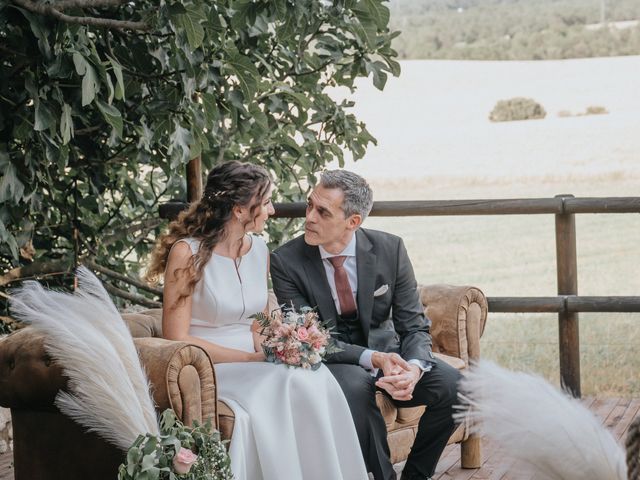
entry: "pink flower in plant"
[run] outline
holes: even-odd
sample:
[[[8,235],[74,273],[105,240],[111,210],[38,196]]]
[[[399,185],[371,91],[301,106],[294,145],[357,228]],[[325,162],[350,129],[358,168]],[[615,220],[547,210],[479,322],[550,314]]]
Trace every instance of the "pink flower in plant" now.
[[[301,356],[299,350],[295,348],[287,349],[285,353],[285,363],[289,364],[290,365],[295,365],[299,364]]]
[[[308,330],[304,327],[300,327],[297,331],[297,335],[299,340],[304,342],[308,340],[310,336]]]
[[[178,474],[187,474],[192,466],[197,460],[198,456],[189,449],[185,448],[180,448],[176,454],[173,459],[173,463],[174,471]]]

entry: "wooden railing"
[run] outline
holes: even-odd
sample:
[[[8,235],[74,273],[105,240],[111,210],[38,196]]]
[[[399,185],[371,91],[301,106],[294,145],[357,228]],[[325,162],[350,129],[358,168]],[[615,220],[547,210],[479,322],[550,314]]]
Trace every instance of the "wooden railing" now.
[[[538,312],[557,313],[559,324],[559,348],[560,374],[562,385],[575,396],[581,397],[578,312],[640,312],[640,296],[578,296],[577,288],[578,268],[577,264],[575,214],[618,213],[640,213],[640,197],[592,198],[576,198],[571,195],[559,195],[553,198],[484,200],[412,201],[387,201],[374,203],[371,216],[400,217],[405,216],[484,215],[513,215],[554,214],[556,222],[556,255],[558,296],[552,297],[488,297],[489,310],[493,312]],[[306,205],[302,203],[276,204],[276,217],[285,218],[304,217]],[[161,216],[168,218],[174,217],[186,204],[180,203],[171,203],[161,206]]]

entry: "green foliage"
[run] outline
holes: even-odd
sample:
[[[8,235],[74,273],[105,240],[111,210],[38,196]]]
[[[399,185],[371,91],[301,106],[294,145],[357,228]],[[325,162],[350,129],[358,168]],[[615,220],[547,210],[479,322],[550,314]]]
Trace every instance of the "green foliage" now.
[[[542,106],[533,99],[521,97],[517,97],[506,100],[499,100],[490,114],[489,119],[494,122],[513,121],[545,118],[546,112]]]
[[[177,480],[178,478],[186,480],[231,480],[233,476],[230,467],[230,460],[224,444],[221,440],[219,432],[213,429],[209,421],[204,425],[194,424],[193,428],[186,427],[176,418],[175,414],[170,408],[162,413],[160,424],[161,436],[157,437],[150,434],[141,434],[127,452],[126,462],[119,466],[118,480]],[[177,475],[173,467],[173,460],[180,448],[187,448],[199,456],[187,474]]]
[[[640,54],[640,25],[625,25],[622,29],[612,24],[597,28],[603,16],[606,22],[640,20],[640,3],[636,0],[608,0],[604,1],[564,0],[460,0],[453,2],[446,0],[404,0],[391,4],[391,28],[403,31],[392,43],[401,58],[457,59],[480,60],[526,60],[557,59]]]
[[[66,15],[92,18],[106,24],[101,27],[61,22],[51,15],[52,4],[42,4],[38,11],[26,0],[1,0],[0,7],[0,265],[3,271],[32,263],[30,257],[20,253],[28,244],[33,246],[34,275],[64,271],[81,258],[90,257],[115,271],[136,273],[162,225],[157,216],[160,202],[185,196],[184,164],[199,155],[206,170],[223,160],[238,159],[264,164],[276,174],[280,200],[300,200],[313,180],[312,174],[334,159],[342,163],[345,152],[359,160],[374,138],[351,112],[351,101],[334,102],[328,91],[335,87],[353,88],[355,78],[370,75],[375,85],[382,90],[389,74],[398,75],[400,70],[390,43],[394,35],[388,30],[389,11],[380,0],[346,0],[331,2],[304,0],[143,0],[105,9],[89,7],[90,0],[58,1]],[[280,242],[284,231],[281,225],[270,229],[271,241]]]

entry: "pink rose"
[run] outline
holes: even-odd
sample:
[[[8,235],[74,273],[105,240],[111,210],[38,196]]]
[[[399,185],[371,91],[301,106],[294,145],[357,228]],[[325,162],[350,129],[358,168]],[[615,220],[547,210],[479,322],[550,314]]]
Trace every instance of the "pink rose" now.
[[[303,342],[308,340],[310,335],[309,334],[308,330],[304,327],[299,327],[297,333],[298,339]]]
[[[314,342],[313,341],[312,347],[313,345],[314,350],[319,350],[324,346],[324,342],[322,340],[318,340]]]
[[[174,456],[173,461],[173,465],[175,473],[180,474],[187,474],[192,466],[197,460],[198,456],[189,449],[185,448],[180,448],[176,455]]]

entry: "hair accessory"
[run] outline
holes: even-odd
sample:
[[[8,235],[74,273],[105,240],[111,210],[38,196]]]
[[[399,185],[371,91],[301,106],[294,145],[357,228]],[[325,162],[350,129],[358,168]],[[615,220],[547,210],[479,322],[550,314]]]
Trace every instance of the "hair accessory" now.
[[[207,192],[202,196],[209,201],[210,201],[223,195],[228,192],[222,190],[217,190],[219,191],[211,192]]]

